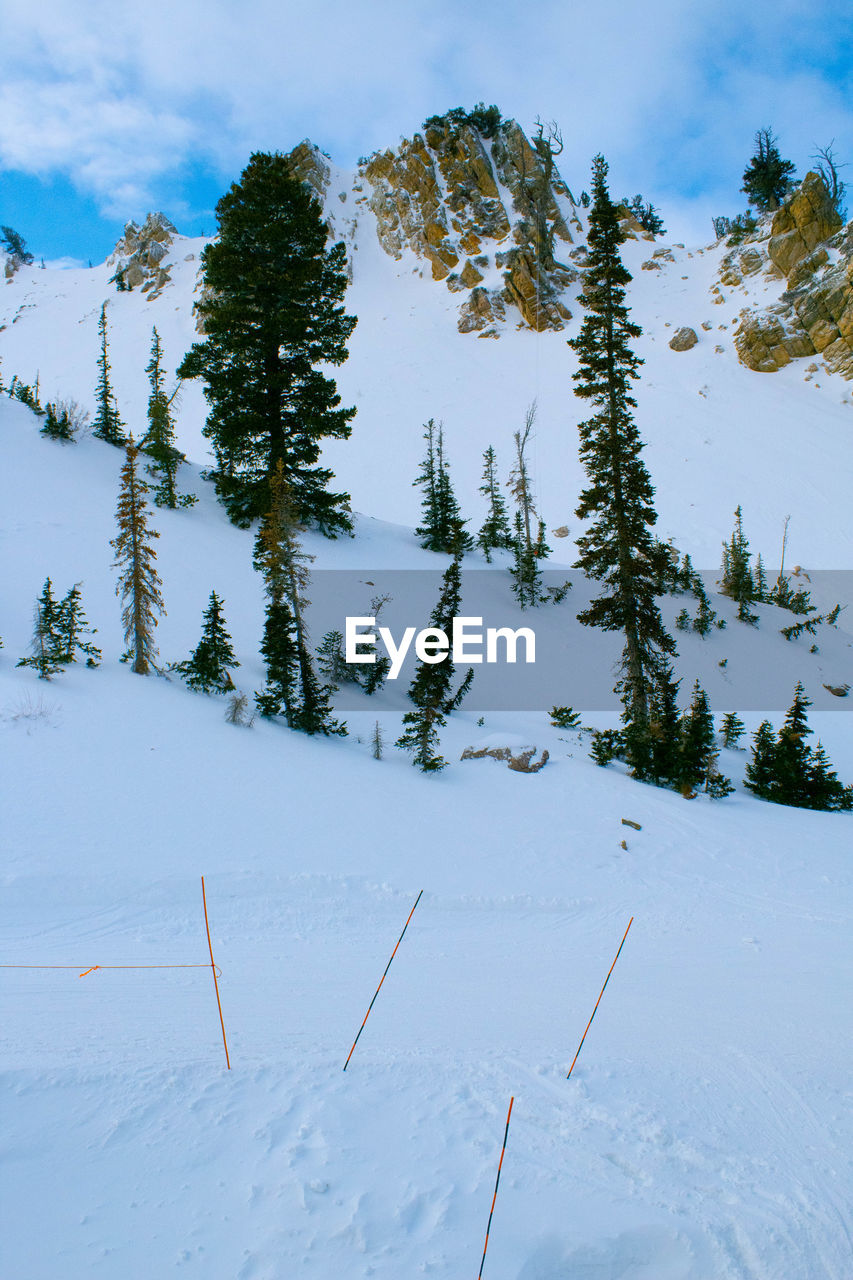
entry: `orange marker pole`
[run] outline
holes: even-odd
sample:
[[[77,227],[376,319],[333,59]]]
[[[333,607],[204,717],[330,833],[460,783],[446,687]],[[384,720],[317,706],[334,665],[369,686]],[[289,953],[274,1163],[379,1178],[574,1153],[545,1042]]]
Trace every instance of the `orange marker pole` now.
[[[478,1280],[481,1280],[483,1271],[489,1239],[489,1235],[493,1216],[500,1178],[502,1163],[506,1147],[508,1132],[512,1109],[515,1097],[511,1097],[507,1118],[503,1144],[500,1157],[493,1199],[489,1216],[483,1254],[478,1275]]]
[[[590,1026],[593,1020],[616,962],[618,959],[634,917],[632,916],[629,922],[622,940],[599,996],[592,1014],[582,1037],[569,1071],[566,1078],[569,1079],[571,1075],[583,1044]]]
[[[222,1032],[223,1043],[225,1051],[227,1067],[230,1071],[230,1060],[225,1031],[218,986],[216,966],[214,962],[210,934],[204,882],[204,875],[201,879],[203,899],[205,922],[210,955],[210,959]]]
[[[345,1072],[376,999],[408,926],[424,890],[421,890],[410,912],[405,925],[389,960],[373,998],[370,1003],[367,1012],[344,1065],[343,1069]]]

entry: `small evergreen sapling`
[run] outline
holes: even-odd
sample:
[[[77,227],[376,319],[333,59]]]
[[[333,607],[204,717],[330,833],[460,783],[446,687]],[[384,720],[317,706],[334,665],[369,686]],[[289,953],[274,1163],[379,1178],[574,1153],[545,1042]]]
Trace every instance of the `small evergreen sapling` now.
[[[190,688],[203,693],[225,693],[233,690],[235,686],[229,670],[241,665],[234,654],[230,634],[226,631],[222,600],[211,590],[208,606],[203,615],[203,631],[198,645],[188,659],[172,668],[182,677]]]
[[[379,721],[377,720],[374,726],[371,737],[371,753],[374,759],[381,760],[383,756],[383,735]]]
[[[74,442],[75,438],[74,428],[69,415],[67,408],[48,403],[46,407],[45,420],[40,433],[48,438],[65,442]]]
[[[721,730],[723,737],[723,746],[728,749],[738,749],[737,745],[746,730],[743,722],[735,712],[725,714],[721,722]]]
[[[87,637],[97,633],[89,627],[83,608],[80,584],[75,584],[59,602],[54,599],[51,579],[47,578],[34,610],[34,626],[31,655],[19,661],[17,665],[34,667],[41,679],[48,680],[65,666],[76,661],[78,653],[85,656],[87,668],[98,667],[102,652]]]

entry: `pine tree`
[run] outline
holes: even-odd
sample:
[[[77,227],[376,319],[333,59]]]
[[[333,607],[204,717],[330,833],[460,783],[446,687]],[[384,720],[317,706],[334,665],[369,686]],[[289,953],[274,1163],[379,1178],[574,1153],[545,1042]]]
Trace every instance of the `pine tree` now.
[[[512,590],[521,609],[533,607],[548,600],[542,589],[542,577],[536,550],[536,543],[530,543],[527,538],[521,511],[517,511],[514,519],[515,531],[512,545],[513,555],[513,562],[509,570],[513,580]]]
[[[106,302],[101,309],[98,327],[101,344],[101,351],[98,359],[99,377],[96,392],[97,409],[92,429],[93,436],[117,447],[121,447],[127,445],[127,437],[117,409],[110,378],[111,368],[109,363],[106,310]]]
[[[682,779],[695,787],[705,781],[716,758],[714,722],[705,692],[696,679],[694,686],[690,708],[681,720],[680,746],[682,769]]]
[[[191,348],[177,371],[180,378],[204,378],[209,411],[204,433],[212,442],[216,465],[212,473],[218,494],[234,523],[245,526],[271,509],[271,477],[280,461],[298,519],[332,536],[351,530],[347,494],[328,490],[333,472],[317,464],[324,440],[348,438],[355,409],[343,408],[334,382],[321,367],[342,364],[347,356],[346,344],[355,326],[356,318],[345,314],[342,302],[347,286],[344,244],[326,248],[328,229],[313,191],[295,174],[288,159],[280,154],[255,153],[241,176],[217,204],[218,237],[202,251],[205,293],[197,306],[205,337]]]
[[[235,688],[229,669],[241,665],[234,654],[230,635],[226,629],[222,602],[215,591],[211,591],[208,606],[203,615],[203,630],[199,643],[187,660],[173,667],[192,689],[206,693],[227,693]]]
[[[760,798],[769,799],[771,783],[774,774],[776,743],[771,722],[764,720],[753,735],[752,757],[745,770],[745,787]]]
[[[384,742],[381,727],[378,719],[375,723],[371,738],[371,753],[374,759],[381,760],[383,755],[383,750]]]
[[[746,770],[746,787],[758,797],[785,805],[833,811],[853,809],[853,786],[842,786],[833,770],[821,744],[812,751],[805,740],[813,733],[807,722],[807,711],[811,703],[805,694],[802,684],[797,682],[794,699],[775,741],[769,722],[763,722],[755,736],[753,747],[753,758]]]
[[[67,409],[62,408],[58,414],[56,408],[53,404],[48,403],[46,407],[45,420],[40,433],[51,439],[59,440],[63,442],[74,442],[74,433]]]
[[[471,537],[464,529],[464,523],[450,478],[449,464],[445,456],[443,424],[436,425],[431,418],[425,425],[424,437],[427,447],[426,454],[413,485],[423,487],[422,512],[422,523],[415,531],[425,549],[448,554],[470,549],[473,545]]]
[[[678,705],[678,693],[680,681],[675,679],[671,666],[667,661],[657,677],[650,701],[650,718],[647,733],[637,747],[637,752],[643,752],[647,761],[645,777],[657,785],[681,788],[685,780],[683,761],[681,750],[681,724]],[[630,723],[622,736],[622,748],[619,752],[620,757],[626,757],[632,746],[632,735],[637,731]]]
[[[155,326],[152,330],[152,343],[149,363],[146,367],[151,389],[148,402],[148,429],[139,446],[153,461],[145,470],[159,482],[153,496],[156,505],[172,509],[193,505],[197,500],[194,495],[179,495],[176,490],[176,476],[179,465],[185,460],[185,456],[176,448],[174,428],[169,399],[164,390],[164,375],[162,367],[162,348],[158,332]]]
[[[416,708],[403,716],[404,731],[395,745],[413,753],[413,764],[425,772],[439,771],[448,763],[438,754],[439,730],[445,725],[447,716],[459,707],[473,680],[474,673],[472,667],[454,692],[455,668],[448,652],[430,662],[419,661],[408,695]],[[456,555],[443,576],[441,594],[430,618],[430,627],[451,635],[454,618],[460,615],[461,595],[460,557]]]
[[[97,634],[97,629],[90,628],[83,608],[82,599],[81,584],[77,583],[73,585],[60,602],[58,608],[58,629],[62,662],[70,663],[75,661],[78,652],[86,657],[86,666],[90,668],[98,667],[102,656],[100,649],[84,637]]]
[[[97,633],[89,627],[83,608],[80,584],[75,584],[59,602],[54,599],[51,580],[47,578],[34,611],[34,626],[31,656],[18,661],[18,666],[31,666],[37,670],[40,678],[48,679],[67,665],[76,661],[78,652],[86,657],[86,666],[93,668],[99,665],[102,652],[86,637]]]
[[[605,592],[578,616],[582,624],[623,631],[625,638],[619,684],[623,705],[627,759],[636,777],[647,777],[649,767],[651,706],[657,682],[667,675],[666,657],[675,651],[674,643],[665,630],[656,601],[656,588],[663,569],[659,546],[650,530],[656,521],[651,480],[641,457],[642,443],[631,410],[637,405],[630,393],[631,379],[637,379],[640,363],[628,344],[642,332],[629,318],[624,287],[632,279],[620,260],[619,247],[624,238],[606,183],[607,163],[598,155],[593,164],[593,205],[589,217],[588,256],[582,302],[588,312],[578,337],[569,343],[579,357],[575,394],[593,403],[595,415],[579,425],[580,452],[589,480],[576,512],[579,518],[593,521],[578,541],[580,555],[576,565],[590,577],[605,584]]]
[[[116,591],[122,602],[122,621],[127,648],[126,657],[133,660],[133,672],[146,676],[154,664],[157,651],[154,641],[154,630],[158,622],[158,615],[165,613],[161,592],[162,584],[155,566],[156,552],[152,544],[160,534],[149,527],[146,497],[149,488],[138,473],[138,451],[131,438],[126,445],[126,459],[121,471],[121,485],[116,513],[119,534],[110,542],[116,556],[113,567],[120,569]]]
[[[787,194],[795,168],[793,162],[782,159],[772,129],[768,127],[757,131],[754,138],[755,152],[743,174],[743,184],[741,190],[747,195],[749,202],[762,212],[770,212],[777,209]]]
[[[723,735],[723,746],[728,749],[737,749],[737,745],[746,730],[743,722],[735,712],[725,714],[721,722],[721,731]]]
[[[37,672],[40,679],[48,680],[63,667],[62,644],[59,632],[59,607],[53,595],[52,583],[48,576],[45,581],[41,594],[34,607],[33,632],[30,656],[22,659],[16,665],[20,667],[32,666]]]
[[[812,753],[806,740],[813,732],[808,725],[807,712],[811,702],[807,697],[801,682],[797,682],[793,701],[778,736],[774,756],[774,766],[769,798],[783,804],[808,807],[810,771]]]
[[[723,542],[723,554],[721,588],[722,593],[728,596],[738,604],[738,618],[742,621],[754,624],[759,620],[750,610],[748,606],[756,600],[756,587],[750,567],[751,551],[743,531],[741,506],[739,504],[735,512],[735,527],[728,545]]]
[[[337,691],[342,683],[353,682],[355,668],[348,665],[345,657],[343,633],[335,629],[325,634],[317,652],[317,669],[332,692]]]
[[[498,483],[494,448],[490,445],[483,455],[484,463],[483,482],[478,490],[487,498],[488,512],[477,538],[477,544],[483,552],[487,562],[491,562],[491,549],[509,549],[513,542],[506,505]]]
[[[346,727],[334,719],[330,704],[331,687],[319,683],[310,652],[305,613],[308,603],[306,595],[310,579],[309,564],[313,558],[302,551],[298,537],[297,506],[282,462],[279,458],[270,481],[271,506],[261,523],[255,542],[254,565],[263,573],[268,604],[261,651],[267,666],[267,686],[255,698],[258,709],[263,716],[284,715],[289,727],[310,734],[346,734]]]

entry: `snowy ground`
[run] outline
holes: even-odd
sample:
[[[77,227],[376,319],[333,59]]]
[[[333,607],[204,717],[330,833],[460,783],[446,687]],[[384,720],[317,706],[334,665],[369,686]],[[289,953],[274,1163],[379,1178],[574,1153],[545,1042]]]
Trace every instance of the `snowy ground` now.
[[[746,752],[723,752],[721,766],[739,785],[726,801],[685,800],[593,766],[578,735],[552,729],[542,702],[515,713],[467,703],[446,730],[444,774],[423,778],[395,748],[406,684],[345,711],[351,736],[318,743],[263,721],[246,730],[225,724],[222,703],[119,665],[122,646],[110,559],[120,453],[90,439],[67,449],[41,439],[29,411],[0,397],[0,528],[4,557],[0,668],[4,853],[0,897],[0,964],[75,968],[1,968],[2,1280],[145,1280],[168,1275],[245,1280],[477,1276],[509,1100],[516,1098],[484,1275],[494,1280],[848,1280],[851,1274],[851,818],[767,806],[741,788]],[[849,388],[835,376],[805,381],[802,361],[775,375],[755,375],[738,365],[730,340],[739,307],[762,300],[760,277],[716,307],[708,294],[721,252],[679,251],[662,273],[639,270],[652,245],[626,245],[645,362],[638,414],[665,535],[711,570],[740,501],[753,547],[775,566],[784,516],[792,514],[789,561],[807,568],[820,606],[846,599],[853,554]],[[493,442],[504,469],[527,403],[539,397],[535,475],[548,528],[570,524],[580,481],[567,335],[506,332],[495,342],[455,333],[456,297],[384,256],[364,223],[349,306],[361,318],[338,386],[359,409],[352,440],[328,452],[360,515],[355,540],[306,539],[319,571],[344,570],[381,590],[380,575],[436,567],[413,539],[423,419],[444,417],[456,488],[475,527],[481,451]],[[150,328],[156,322],[173,368],[195,336],[190,311],[201,242],[177,242],[172,284],[156,302],[113,292],[105,265],[81,272],[23,271],[0,290],[2,378],[41,376],[42,398],[92,396],[100,303],[109,298],[112,363],[122,411],[138,436],[143,424]],[[259,687],[262,596],[250,565],[251,535],[231,528],[203,480],[202,394],[193,386],[181,398],[182,482],[202,499],[191,511],[155,514],[167,610],[157,633],[164,660],[180,660],[195,644],[210,589],[222,594],[246,692]],[[823,688],[853,681],[850,624],[789,645],[777,632],[791,618],[764,608],[758,631],[734,622],[730,604],[713,599],[729,626],[706,640],[678,634],[684,693],[699,676],[718,711],[741,708],[750,730],[767,714],[778,724],[799,677],[814,701],[811,720],[845,782],[853,779],[850,705]],[[535,617],[554,668],[552,702],[583,706],[585,723],[614,723],[606,702],[618,646],[574,623],[586,586],[576,577],[568,601]],[[98,671],[73,668],[47,684],[13,664],[27,652],[32,606],[47,574],[60,595],[78,580],[105,659]],[[548,767],[528,777],[491,760],[458,761],[465,746],[493,743],[549,749]],[[204,874],[232,1069],[226,1070],[204,929],[200,877]],[[501,565],[469,578],[471,604],[486,615],[508,596]],[[422,898],[345,1075],[342,1064],[419,890]],[[629,918],[634,922],[570,1082],[564,1078]],[[666,344],[678,324],[697,327],[700,345],[679,355]],[[372,760],[368,738],[378,717],[385,733],[385,759]],[[202,968],[108,969],[162,963]]]
[[[846,1280],[850,1267],[851,1122],[849,1108],[850,818],[769,807],[739,792],[725,802],[687,801],[593,766],[575,735],[551,729],[543,711],[455,716],[443,745],[452,767],[425,779],[393,748],[402,700],[389,694],[379,712],[389,746],[382,762],[369,756],[374,709],[349,714],[350,738],[319,743],[259,721],[250,731],[225,724],[222,703],[122,668],[108,544],[119,454],[93,441],[70,449],[39,439],[31,414],[3,399],[3,537],[13,572],[0,677],[6,822],[0,932],[3,964],[79,965],[79,969],[0,970],[3,1018],[3,1274],[17,1280],[178,1274],[227,1277],[477,1275],[509,1099],[516,1097],[485,1273],[497,1280],[816,1280]],[[181,657],[194,643],[209,586],[223,590],[246,689],[253,687],[261,603],[247,568],[251,536],[230,528],[207,495],[193,511],[158,518],[168,617],[161,626],[164,656]],[[79,578],[106,657],[98,671],[72,669],[47,685],[12,664],[26,649],[30,605],[48,571],[61,591]],[[491,760],[457,762],[464,746],[483,740],[547,746],[553,759],[539,775],[517,775]],[[92,965],[201,964],[208,960],[199,881],[204,873],[233,1070],[226,1071],[210,969],[82,971]],[[825,710],[812,717],[844,777],[853,776],[849,713]],[[372,563],[420,563],[404,530],[366,525]],[[346,1074],[341,1067],[418,890],[425,892]],[[564,1078],[629,917],[635,920],[571,1081]],[[342,567],[366,550],[357,539],[324,552]],[[769,652],[792,650],[770,630],[742,630]],[[738,776],[746,753],[723,753],[725,770]]]

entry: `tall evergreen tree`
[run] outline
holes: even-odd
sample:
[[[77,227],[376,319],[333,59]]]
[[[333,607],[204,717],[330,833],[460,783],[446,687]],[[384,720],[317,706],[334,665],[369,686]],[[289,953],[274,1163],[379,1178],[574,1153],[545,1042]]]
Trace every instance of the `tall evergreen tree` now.
[[[116,557],[113,566],[119,570],[116,592],[122,603],[122,621],[127,648],[126,657],[133,662],[133,672],[147,676],[155,662],[157,651],[153,636],[159,615],[165,613],[161,590],[162,584],[156,569],[156,552],[152,543],[160,535],[148,525],[147,486],[139,474],[137,449],[131,437],[126,446],[126,459],[121,471],[119,498],[116,511],[118,534],[111,542]]]
[[[448,554],[470,549],[473,545],[471,537],[464,529],[464,521],[452,486],[448,461],[445,456],[443,424],[439,423],[437,428],[432,418],[425,425],[424,436],[426,452],[413,486],[423,488],[422,509],[422,523],[415,531],[425,549]]]
[[[151,389],[148,402],[148,428],[139,446],[152,460],[145,470],[159,482],[153,494],[155,505],[172,509],[194,505],[196,499],[194,495],[178,495],[176,488],[176,478],[179,465],[185,460],[185,456],[176,448],[174,427],[169,400],[164,388],[164,373],[162,367],[162,347],[158,331],[155,326],[152,330],[152,343],[149,363],[146,367]]]
[[[569,343],[579,357],[575,394],[590,401],[596,413],[580,425],[581,455],[589,481],[576,509],[578,517],[592,522],[578,540],[580,554],[576,565],[591,578],[604,583],[605,591],[578,617],[582,624],[622,631],[625,637],[618,688],[622,698],[626,758],[636,777],[648,777],[651,751],[650,722],[656,684],[668,674],[667,656],[675,653],[674,643],[665,630],[656,600],[656,588],[665,571],[659,545],[651,531],[656,519],[651,480],[640,455],[643,447],[631,410],[637,405],[629,390],[641,363],[629,345],[642,331],[629,318],[624,289],[632,278],[621,262],[619,247],[625,239],[606,182],[608,166],[600,154],[593,162],[593,203],[589,217],[588,256],[582,301],[588,312],[578,337]]]
[[[205,433],[212,443],[216,464],[211,476],[233,522],[244,526],[271,509],[270,479],[280,461],[298,519],[332,535],[351,529],[347,494],[328,490],[333,472],[317,464],[323,440],[348,438],[355,409],[341,407],[335,383],[320,367],[343,364],[347,356],[346,344],[355,326],[356,318],[345,314],[342,302],[348,284],[343,243],[326,248],[328,228],[313,192],[296,176],[286,156],[255,152],[241,177],[217,203],[218,238],[202,250],[205,292],[197,307],[205,335],[187,354],[177,372],[181,378],[203,378],[209,409]]]
[[[755,135],[755,151],[743,175],[742,191],[747,195],[749,202],[762,212],[770,212],[777,209],[787,193],[795,167],[792,161],[782,159],[777,144],[778,140],[770,127],[758,129]]]
[[[311,734],[346,734],[346,727],[334,719],[330,704],[331,688],[318,680],[310,651],[305,614],[310,575],[308,566],[313,558],[302,551],[298,537],[297,506],[286,475],[283,461],[279,458],[270,481],[271,506],[261,523],[256,537],[254,559],[255,567],[264,574],[268,605],[261,651],[266,661],[267,685],[255,698],[258,709],[263,716],[283,715],[289,727]]]
[[[127,445],[127,435],[119,415],[111,383],[111,367],[109,362],[106,309],[106,302],[101,309],[98,327],[101,348],[98,360],[99,376],[96,391],[97,410],[92,429],[93,436],[118,447]]]
[[[206,693],[224,693],[235,688],[229,669],[240,665],[234,653],[229,633],[226,629],[222,601],[215,592],[211,591],[208,606],[203,615],[203,630],[199,643],[188,660],[173,666],[191,688]]]
[[[477,537],[477,544],[483,552],[487,562],[491,562],[491,549],[510,549],[513,541],[505,500],[500,490],[498,479],[495,452],[493,447],[489,446],[483,455],[484,467],[481,486],[479,490],[486,498],[488,505],[487,515]]]
[[[430,662],[419,661],[408,695],[415,708],[403,716],[404,731],[395,745],[413,753],[413,764],[426,773],[443,769],[447,763],[438,752],[439,730],[445,725],[447,716],[459,707],[473,680],[473,668],[469,668],[465,677],[454,692],[455,668],[448,652]],[[441,593],[430,619],[430,627],[451,636],[454,617],[460,616],[461,598],[460,556],[456,555],[443,576]]]

